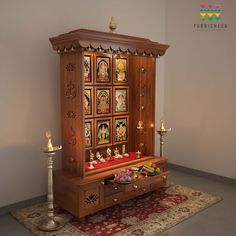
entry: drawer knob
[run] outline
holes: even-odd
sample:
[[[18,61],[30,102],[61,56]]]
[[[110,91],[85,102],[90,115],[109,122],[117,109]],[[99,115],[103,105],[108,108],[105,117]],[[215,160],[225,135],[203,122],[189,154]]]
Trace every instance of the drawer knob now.
[[[167,178],[168,177],[164,175],[163,177],[162,175],[163,180],[166,180]]]
[[[103,181],[100,182],[102,183],[100,184],[105,185],[105,182]]]
[[[142,191],[146,191],[146,187],[145,189],[143,186]]]
[[[133,185],[134,189],[137,189],[139,187],[137,185]]]
[[[117,186],[113,186],[113,189],[116,190],[119,188]]]
[[[116,202],[119,200],[116,198],[114,198],[113,201]]]

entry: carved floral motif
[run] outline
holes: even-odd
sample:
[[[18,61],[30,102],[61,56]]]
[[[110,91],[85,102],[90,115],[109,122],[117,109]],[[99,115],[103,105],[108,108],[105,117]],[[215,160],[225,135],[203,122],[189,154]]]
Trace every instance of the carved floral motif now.
[[[76,113],[70,110],[70,111],[67,112],[68,119],[69,118],[75,119],[74,118],[76,117]]]
[[[98,200],[98,196],[95,194],[92,194],[88,195],[85,199],[85,203],[90,205],[90,204],[94,205],[98,205],[96,203]]]
[[[71,80],[70,80],[66,87],[67,87],[66,90],[66,97],[70,99],[72,99],[76,97],[76,93],[75,84],[73,84]]]
[[[74,129],[71,127],[68,134],[68,143],[72,145],[73,147],[77,142],[76,137],[76,133]]]
[[[69,71],[74,71],[75,69],[75,64],[71,63],[68,63],[66,66],[66,70]]]

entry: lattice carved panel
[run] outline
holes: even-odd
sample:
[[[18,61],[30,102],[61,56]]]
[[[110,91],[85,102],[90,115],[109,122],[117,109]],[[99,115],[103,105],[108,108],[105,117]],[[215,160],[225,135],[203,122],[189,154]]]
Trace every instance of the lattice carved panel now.
[[[97,189],[92,189],[90,190],[85,190],[84,195],[84,204],[86,208],[95,207],[93,206],[98,206],[99,204],[99,190]]]

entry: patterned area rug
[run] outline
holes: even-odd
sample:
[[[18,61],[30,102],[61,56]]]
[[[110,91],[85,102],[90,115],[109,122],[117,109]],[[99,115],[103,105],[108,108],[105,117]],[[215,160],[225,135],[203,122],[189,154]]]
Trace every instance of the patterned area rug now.
[[[172,227],[200,211],[220,201],[221,197],[216,197],[204,192],[179,185],[174,185],[174,184],[167,188],[163,188],[155,192],[149,193],[100,211],[94,215],[86,217],[82,222],[79,222],[69,214],[59,209],[56,210],[58,215],[62,216],[68,222],[65,227],[58,231],[50,233],[45,233],[37,229],[37,222],[45,216],[47,209],[46,203],[44,203],[18,210],[12,213],[15,218],[36,235],[41,236],[114,236],[154,236]]]

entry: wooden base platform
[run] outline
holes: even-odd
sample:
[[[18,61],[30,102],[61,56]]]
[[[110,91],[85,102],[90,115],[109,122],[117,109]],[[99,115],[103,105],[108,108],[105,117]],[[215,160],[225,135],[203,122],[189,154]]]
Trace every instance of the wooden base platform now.
[[[161,170],[162,174],[148,177],[139,174],[135,182],[125,185],[115,184],[110,181],[118,171],[125,168],[129,168],[134,165],[134,163],[129,163],[125,166],[118,166],[112,169],[97,173],[92,174],[91,172],[86,177],[80,177],[66,173],[62,171],[54,171],[54,189],[55,203],[75,216],[79,218],[92,214],[100,210],[111,206],[118,203],[157,189],[164,186],[166,183],[167,177],[169,173],[167,169],[167,159],[162,157],[152,157],[150,156],[140,160],[134,166],[141,166],[149,162],[156,163]]]

